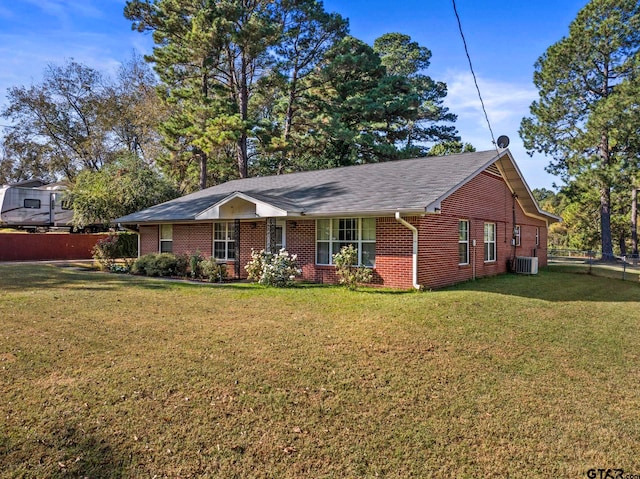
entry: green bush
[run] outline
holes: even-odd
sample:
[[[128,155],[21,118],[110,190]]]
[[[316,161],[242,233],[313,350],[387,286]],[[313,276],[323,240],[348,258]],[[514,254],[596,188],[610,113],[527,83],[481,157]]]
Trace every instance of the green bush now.
[[[333,262],[336,267],[336,273],[339,279],[340,284],[344,285],[350,289],[355,289],[356,285],[360,283],[368,283],[372,281],[373,275],[372,269],[358,265],[358,250],[352,245],[341,247],[340,252],[333,255]]]
[[[188,254],[189,270],[189,275],[193,278],[202,278],[202,273],[201,269],[200,264],[204,259],[203,255],[198,251],[194,253]]]
[[[125,270],[129,271],[137,254],[137,235],[132,233],[110,233],[109,236],[98,241],[92,250],[92,257],[99,263],[101,270],[112,271],[116,269],[121,273],[121,268],[115,268],[117,260],[123,260]]]
[[[225,280],[227,276],[226,264],[221,264],[217,262],[215,258],[212,257],[199,261],[198,267],[202,278],[206,279],[210,282],[221,282]]]
[[[149,276],[174,276],[183,277],[187,275],[188,258],[184,255],[176,255],[169,253],[150,253],[139,258],[133,263],[132,273]]]

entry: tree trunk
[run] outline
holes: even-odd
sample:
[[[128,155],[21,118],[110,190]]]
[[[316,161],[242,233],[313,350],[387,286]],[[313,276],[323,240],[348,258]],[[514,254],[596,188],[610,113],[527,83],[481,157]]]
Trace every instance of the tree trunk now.
[[[199,166],[199,189],[202,190],[207,188],[207,157],[206,153],[199,149],[195,151]]]
[[[248,68],[247,61],[244,54],[242,54],[241,75],[239,89],[240,112],[242,121],[245,122],[248,120]],[[238,171],[240,178],[246,178],[248,174],[247,134],[244,128],[237,144],[237,155]]]
[[[637,200],[638,188],[635,183],[632,189],[631,219],[631,232],[632,254],[634,258],[638,258],[638,247],[637,224]]]
[[[600,191],[600,205],[601,227],[601,236],[602,258],[603,261],[611,261],[614,259],[612,245],[612,240],[610,220],[610,188],[603,186]]]

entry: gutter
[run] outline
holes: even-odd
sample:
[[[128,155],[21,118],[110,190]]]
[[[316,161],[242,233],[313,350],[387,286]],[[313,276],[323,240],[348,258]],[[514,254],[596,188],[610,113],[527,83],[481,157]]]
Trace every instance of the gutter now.
[[[412,279],[413,287],[418,290],[422,287],[418,283],[417,276],[418,278],[418,231],[416,227],[412,225],[401,217],[399,211],[395,211],[395,217],[396,221],[403,225],[412,231],[413,237],[412,269]]]

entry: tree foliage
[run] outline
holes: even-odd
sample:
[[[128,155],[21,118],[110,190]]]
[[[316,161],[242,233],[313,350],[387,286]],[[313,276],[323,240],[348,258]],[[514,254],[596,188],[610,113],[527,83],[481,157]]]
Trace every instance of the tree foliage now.
[[[620,173],[627,174],[626,166],[621,161],[618,139],[627,135],[612,129],[611,102],[619,103],[624,97],[624,85],[639,74],[640,7],[635,0],[593,0],[577,14],[570,26],[569,35],[550,47],[537,61],[534,82],[539,91],[539,99],[530,106],[531,117],[523,119],[520,130],[526,148],[531,152],[537,151],[549,155],[552,159],[548,171],[561,177],[568,185],[575,184],[583,191],[595,191],[591,198],[599,203],[600,237],[603,259],[609,259],[613,256],[612,226],[612,190],[620,178]],[[619,121],[616,128],[627,128]]]
[[[70,188],[69,199],[72,203],[74,212],[72,223],[75,227],[80,228],[96,223],[108,224],[114,219],[175,198],[179,195],[178,191],[152,167],[133,154],[120,157],[107,165],[99,171],[85,170],[79,173]]]
[[[148,67],[139,57],[135,56],[122,66],[116,79],[109,78],[96,70],[71,60],[60,66],[48,65],[41,83],[28,86],[17,86],[9,89],[7,105],[1,113],[3,117],[13,123],[13,128],[7,128],[2,144],[3,155],[1,167],[5,181],[39,177],[50,180],[65,177],[72,180],[81,170],[98,171],[123,152],[132,152],[150,161],[158,154],[154,146],[157,140],[156,126],[162,113],[153,90],[154,80]]]

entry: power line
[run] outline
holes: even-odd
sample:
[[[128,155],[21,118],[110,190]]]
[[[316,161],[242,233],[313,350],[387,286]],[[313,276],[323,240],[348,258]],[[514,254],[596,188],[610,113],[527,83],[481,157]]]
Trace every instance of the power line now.
[[[466,40],[463,32],[460,18],[457,9],[455,0],[452,0],[453,7],[454,11],[457,21],[460,33],[463,43],[466,56],[467,57],[470,69],[478,95],[485,118],[488,126],[491,137],[492,143],[498,152],[498,148],[495,140],[494,135],[482,97],[475,73],[473,68],[472,63],[468,49]]]

